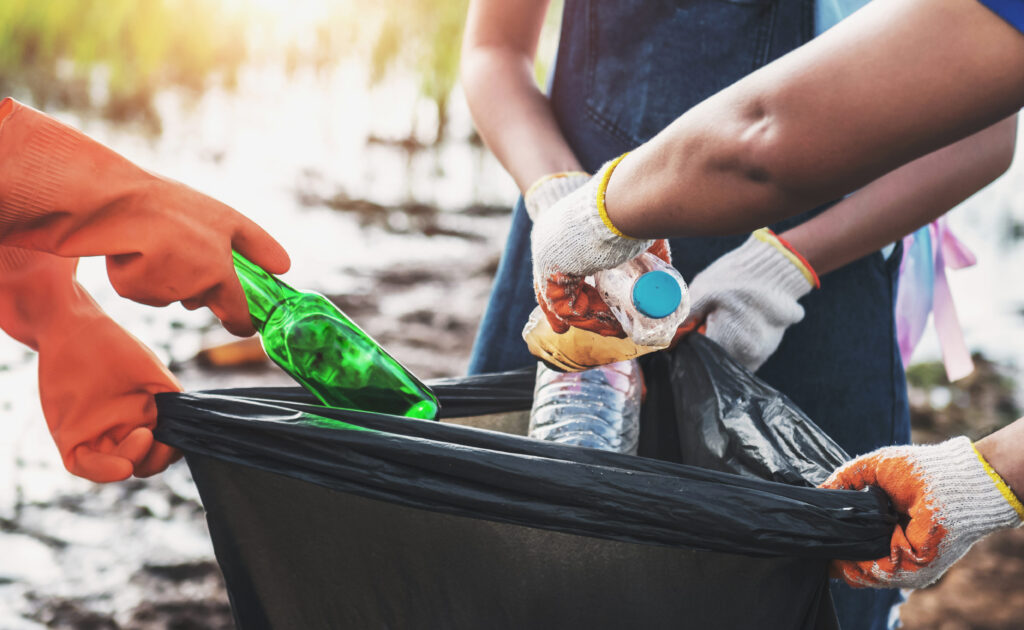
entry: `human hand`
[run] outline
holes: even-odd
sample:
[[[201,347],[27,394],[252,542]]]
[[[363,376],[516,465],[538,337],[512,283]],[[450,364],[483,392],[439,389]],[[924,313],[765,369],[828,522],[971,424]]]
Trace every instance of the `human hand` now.
[[[234,270],[232,249],[273,274],[284,273],[291,263],[285,250],[260,227],[235,210],[180,183],[147,172],[106,147],[50,117],[10,99],[0,102],[0,244],[48,252],[66,257],[105,255],[110,282],[119,295],[155,307],[179,301],[188,309],[208,306],[230,332],[244,336],[254,333],[245,296]]]
[[[546,208],[535,217],[531,237],[533,260],[534,285],[538,301],[554,331],[562,334],[571,326],[610,336],[624,336],[621,327],[594,287],[584,282],[584,278],[600,270],[614,267],[638,255],[652,245],[652,241],[633,239],[621,233],[608,219],[604,207],[604,192],[619,158],[605,165],[588,181]]]
[[[1024,507],[1003,480],[986,462],[966,437],[959,437],[937,445],[885,447],[852,460],[833,473],[821,487],[835,489],[859,490],[872,484],[886,492],[902,521],[893,532],[889,556],[870,561],[835,560],[831,565],[830,574],[855,587],[893,588],[922,588],[936,581],[981,538],[995,531],[1019,526],[1024,518]]]
[[[682,330],[695,328],[702,323],[706,325],[706,335],[720,345],[735,359],[752,371],[756,371],[778,347],[787,327],[803,319],[804,310],[797,300],[821,284],[809,263],[767,228],[756,231],[744,244],[722,256],[695,277],[690,285],[691,310]]]
[[[153,440],[152,429],[156,424],[155,393],[181,390],[176,380],[146,347],[112,321],[73,279],[77,260],[26,250],[0,246],[0,324],[0,328],[39,352],[39,385],[43,411],[66,468],[74,474],[98,482],[117,481],[132,475],[143,477],[158,473],[180,456],[176,451]]]
[[[96,482],[119,481],[131,476],[147,477],[162,471],[181,455],[176,450],[154,440],[152,431],[156,425],[156,408],[154,394],[182,390],[176,379],[150,350],[103,313],[85,307],[75,318],[75,325],[67,329],[65,334],[45,337],[39,349],[39,388],[43,411],[50,431],[68,471]]]

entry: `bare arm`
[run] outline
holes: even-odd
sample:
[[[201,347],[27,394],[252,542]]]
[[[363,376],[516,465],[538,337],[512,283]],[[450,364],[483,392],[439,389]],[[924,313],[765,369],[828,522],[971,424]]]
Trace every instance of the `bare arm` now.
[[[472,0],[469,7],[462,51],[461,78],[473,119],[482,138],[524,192],[539,177],[555,172],[581,170],[579,163],[561,134],[546,98],[534,82],[533,65],[548,0]]]
[[[1011,488],[1018,497],[1024,500],[1024,418],[1018,420],[977,442],[976,446],[978,450]]]
[[[1012,162],[1016,137],[1017,116],[1012,116],[978,133],[903,166],[869,184],[816,217],[785,232],[782,236],[804,255],[819,274],[826,274],[901,238],[942,215],[1000,176]]]
[[[627,234],[639,237],[741,233],[778,221],[855,190],[906,163],[981,130],[1024,107],[1024,36],[975,0],[886,0],[873,2],[816,39],[700,103],[622,161],[607,187],[606,206],[611,221]]]

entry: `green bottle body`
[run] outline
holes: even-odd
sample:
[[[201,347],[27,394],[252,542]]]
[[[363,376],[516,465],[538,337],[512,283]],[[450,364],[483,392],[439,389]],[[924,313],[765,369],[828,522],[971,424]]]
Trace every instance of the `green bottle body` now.
[[[235,266],[248,300],[252,317],[268,356],[291,376],[328,406],[426,419],[435,419],[440,405],[433,393],[324,296],[310,292],[299,292],[235,253]]]

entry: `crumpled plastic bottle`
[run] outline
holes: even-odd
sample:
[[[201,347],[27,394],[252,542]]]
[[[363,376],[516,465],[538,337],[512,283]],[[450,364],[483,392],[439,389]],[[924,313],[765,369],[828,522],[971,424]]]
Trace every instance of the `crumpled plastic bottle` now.
[[[608,337],[573,327],[563,334],[554,333],[540,307],[533,311],[523,331],[523,336],[532,354],[551,367],[562,371],[575,372],[634,358],[669,347],[677,329],[689,313],[690,301],[686,284],[675,268],[651,253],[646,252],[614,269],[599,271],[592,280],[627,334],[626,338]]]
[[[594,284],[629,338],[637,345],[664,349],[670,344],[678,328],[689,313],[690,301],[686,283],[675,268],[654,254],[645,252],[617,267],[595,273]]]

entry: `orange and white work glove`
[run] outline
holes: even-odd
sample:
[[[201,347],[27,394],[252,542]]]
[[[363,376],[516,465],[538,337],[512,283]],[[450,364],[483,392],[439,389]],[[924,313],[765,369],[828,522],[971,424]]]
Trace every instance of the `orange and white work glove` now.
[[[10,98],[0,101],[0,244],[47,252],[66,257],[105,256],[110,283],[121,296],[155,307],[178,301],[190,309],[208,306],[230,332],[244,336],[253,333],[247,302],[233,267],[232,248],[272,274],[287,272],[290,262],[284,249],[259,226],[231,208],[180,183],[151,174],[75,129]]]
[[[74,279],[76,259],[0,246],[0,328],[39,352],[39,387],[43,413],[64,464],[71,473],[98,482],[118,481],[133,475],[141,477],[157,474],[181,456],[175,449],[154,441],[152,430],[156,424],[155,393],[182,390],[178,382],[150,350],[110,319]]]
[[[722,256],[695,277],[690,285],[691,310],[684,327],[694,327],[702,323],[706,325],[706,335],[721,346],[735,359],[752,371],[756,371],[778,347],[787,327],[804,319],[804,310],[797,300],[821,285],[811,265],[786,242],[765,227],[754,232],[744,244]]]
[[[896,511],[903,519],[893,532],[889,556],[870,561],[833,561],[830,572],[832,577],[841,578],[853,587],[895,588],[922,588],[936,581],[981,538],[996,531],[1020,526],[1024,517],[1024,507],[1008,486],[976,450],[968,438],[958,437],[936,445],[885,447],[852,460],[833,473],[822,488],[858,490],[870,485],[877,486],[887,493]]]
[[[635,257],[650,247],[654,241],[627,237],[611,223],[604,206],[605,190],[615,168],[624,155],[606,164],[589,180],[533,217],[534,223],[531,235],[534,285],[538,301],[555,333],[564,333],[570,326],[608,336],[622,337],[625,333],[594,287],[584,282],[584,278],[600,270],[613,268]]]

